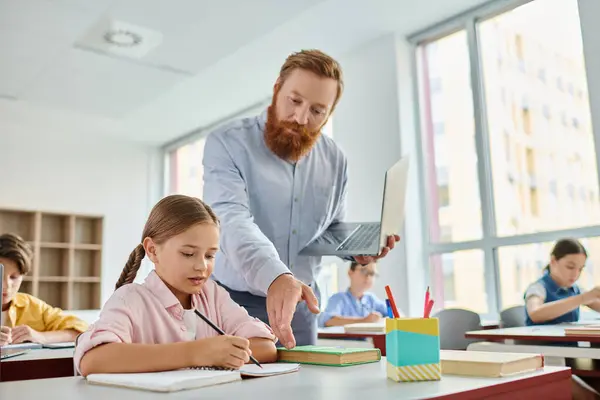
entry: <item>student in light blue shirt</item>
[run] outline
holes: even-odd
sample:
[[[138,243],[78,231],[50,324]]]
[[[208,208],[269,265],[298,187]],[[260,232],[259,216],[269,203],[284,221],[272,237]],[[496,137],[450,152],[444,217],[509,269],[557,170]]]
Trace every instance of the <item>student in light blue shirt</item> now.
[[[350,280],[350,286],[346,291],[337,293],[331,296],[327,304],[326,310],[319,315],[319,327],[338,326],[362,322],[376,322],[387,315],[387,307],[386,303],[373,294],[367,291],[373,286],[374,279],[377,275],[376,263],[373,262],[367,265],[363,266],[353,261],[348,272]]]

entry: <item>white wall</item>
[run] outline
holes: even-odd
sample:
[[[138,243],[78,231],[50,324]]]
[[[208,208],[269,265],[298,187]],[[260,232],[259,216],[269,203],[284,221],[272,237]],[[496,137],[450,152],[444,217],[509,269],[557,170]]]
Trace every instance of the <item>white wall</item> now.
[[[345,81],[345,92],[334,115],[334,138],[346,153],[349,161],[349,184],[347,221],[378,221],[380,217],[382,195],[385,171],[405,153],[413,153],[410,140],[414,141],[414,134],[410,124],[412,109],[412,88],[409,75],[398,80],[398,71],[408,75],[410,68],[410,52],[406,44],[402,49],[394,35],[389,34],[377,39],[339,59],[344,71]],[[415,232],[409,229],[410,233],[402,234],[400,245],[378,263],[380,276],[373,291],[384,299],[385,293],[383,288],[387,283],[391,286],[399,306],[405,312],[413,313],[409,299],[418,282],[422,283],[423,266],[417,265],[417,276],[408,276],[415,264],[407,264],[406,246],[420,241],[421,235],[419,229]],[[415,215],[416,175],[415,154],[411,154],[412,162],[409,189],[411,193],[407,207],[407,215]],[[401,128],[407,130],[409,140],[401,145]],[[347,284],[345,274],[341,272],[341,289]],[[401,125],[401,117],[409,122],[407,126]],[[399,100],[408,102],[405,107]],[[418,304],[413,300],[412,305]]]
[[[149,210],[159,196],[161,155],[157,149],[122,142],[116,139],[97,138],[84,132],[77,136],[69,136],[53,131],[51,126],[37,126],[33,123],[10,122],[6,119],[0,119],[0,145],[2,149],[0,163],[0,207],[10,207],[48,211],[99,214],[105,216],[104,235],[104,247],[102,267],[102,303],[113,293],[114,285],[129,254],[138,243]]]

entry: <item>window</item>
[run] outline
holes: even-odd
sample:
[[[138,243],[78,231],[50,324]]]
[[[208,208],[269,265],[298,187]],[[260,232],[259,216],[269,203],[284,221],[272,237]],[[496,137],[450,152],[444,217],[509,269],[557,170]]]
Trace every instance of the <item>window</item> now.
[[[435,254],[430,257],[430,266],[432,270],[431,275],[435,277],[432,287],[433,294],[436,301],[440,301],[447,307],[455,307],[466,308],[484,314],[488,312],[487,305],[486,292],[484,276],[484,267],[483,252],[479,250],[468,250],[449,253],[441,254]]]
[[[179,193],[202,198],[203,186],[203,171],[202,162],[205,140],[205,136],[195,141],[184,145],[169,152],[167,157],[169,165],[168,194]]]
[[[522,108],[522,128],[524,133],[528,134],[528,135],[532,133],[531,113],[529,109],[527,108]]]
[[[447,305],[457,305],[493,313],[511,305],[523,303],[523,290],[539,277],[543,266],[548,262],[551,244],[565,235],[580,237],[600,236],[600,205],[595,195],[590,203],[579,200],[598,192],[598,172],[588,99],[586,95],[574,102],[572,93],[587,92],[586,73],[577,0],[531,0],[506,12],[504,2],[470,11],[449,23],[413,37],[416,48],[422,147],[424,154],[421,170],[427,209],[428,259],[431,284]],[[440,91],[434,93],[444,110],[436,115],[445,127],[444,155],[450,175],[442,185],[435,175],[437,163],[433,130],[432,94],[424,83],[429,81],[430,64],[427,49],[435,44],[438,75],[441,80]],[[581,154],[582,172],[570,173],[565,163],[576,155]],[[595,269],[586,279],[595,285],[600,279]],[[452,269],[442,260],[443,256],[453,258]],[[588,239],[590,246],[600,246],[600,239]],[[503,69],[498,68],[498,53],[503,55]],[[503,134],[502,127],[510,129],[510,136]],[[577,135],[566,127],[577,126]],[[477,162],[475,166],[464,161],[468,158]],[[540,80],[552,83],[548,86],[540,84]],[[570,138],[567,147],[563,138]],[[503,92],[512,94],[508,100]],[[554,163],[553,155],[560,155]],[[600,249],[591,252],[600,255]]]
[[[341,259],[336,259],[333,257],[324,257],[322,264],[322,268],[317,278],[317,282],[320,293],[320,307],[322,311],[326,308],[328,299],[335,293],[339,292],[339,279],[338,277],[339,271],[346,271],[349,267],[349,263],[344,264]],[[331,260],[327,259],[331,258]]]
[[[443,185],[438,186],[439,207],[448,207],[450,204],[450,197],[449,188],[447,184],[443,184]]]
[[[548,264],[554,241],[521,245],[499,247],[498,253],[501,288],[502,307],[508,307],[512,305],[523,304],[523,297],[528,285],[536,281],[541,276],[543,268]],[[593,237],[580,239],[589,255],[585,268],[578,283],[584,289],[590,288],[600,284],[600,270],[594,266],[600,265],[600,237]]]
[[[546,82],[546,70],[544,68],[540,68],[538,72],[538,77],[542,82]]]
[[[419,79],[425,89],[423,109],[427,122],[424,126],[424,144],[427,176],[426,183],[430,196],[428,196],[431,219],[429,226],[429,231],[433,241],[440,242],[440,226],[452,226],[453,240],[471,240],[480,238],[481,217],[477,167],[472,163],[476,157],[474,133],[473,104],[470,86],[470,72],[466,31],[463,30],[421,47],[418,55],[422,73]],[[439,90],[433,93],[428,85],[431,79],[432,67],[437,73],[437,77],[440,81]],[[439,166],[447,167],[448,174],[447,182],[440,181],[440,177],[435,174]],[[443,142],[437,133],[443,125]],[[436,64],[445,63],[444,68],[434,69]],[[431,47],[435,48],[435,58],[431,57]],[[460,197],[454,198],[453,193],[460,193]]]
[[[199,132],[191,138],[187,138],[183,143],[176,143],[165,148],[165,175],[164,190],[165,194],[170,194],[179,193],[202,198],[203,194],[203,166],[202,162],[206,137],[210,132],[217,128],[216,125],[208,129]],[[227,123],[232,120],[244,117],[257,115],[264,111],[267,106],[270,102],[270,100],[255,107],[247,110],[233,118],[222,122],[217,125],[221,125]],[[332,137],[333,131],[332,123],[333,118],[330,118],[327,123],[322,129],[322,134]]]
[[[544,117],[547,119],[550,119],[551,115],[550,108],[547,104],[544,104],[542,109]]]

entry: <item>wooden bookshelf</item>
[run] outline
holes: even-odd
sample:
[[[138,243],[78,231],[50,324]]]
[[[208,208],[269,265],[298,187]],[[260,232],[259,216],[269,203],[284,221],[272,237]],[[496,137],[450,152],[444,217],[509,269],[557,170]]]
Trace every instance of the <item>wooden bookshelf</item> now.
[[[33,269],[24,279],[21,291],[38,297],[52,305],[68,310],[97,309],[101,307],[101,278],[103,223],[103,217],[87,215],[8,209],[0,209],[0,233],[15,233],[32,245],[34,252]]]

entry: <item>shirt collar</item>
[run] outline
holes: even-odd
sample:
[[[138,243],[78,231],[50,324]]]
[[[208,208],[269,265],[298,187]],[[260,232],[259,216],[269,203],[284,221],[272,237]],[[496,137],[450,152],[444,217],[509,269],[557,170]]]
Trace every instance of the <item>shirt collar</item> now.
[[[9,309],[13,307],[22,308],[26,306],[27,304],[25,296],[20,296],[18,292],[13,299],[9,308]]]
[[[165,309],[169,309],[175,307],[179,309],[183,310],[183,307],[179,301],[170,289],[166,285],[154,269],[148,274],[145,280],[144,284],[158,299],[165,308]],[[197,308],[196,296],[192,295],[192,307],[193,309]]]
[[[268,107],[260,113],[258,117],[258,124],[260,129],[264,134],[268,112]]]
[[[359,299],[353,295],[349,287],[346,292],[349,297],[355,301],[359,302],[359,303],[363,304],[367,302],[367,298],[366,293],[363,293],[363,296]]]
[[[546,289],[551,292],[555,294],[559,293],[561,291],[565,292],[569,292],[574,291],[573,286],[567,287],[562,287],[557,284],[551,277],[549,272],[546,272],[543,277],[542,279],[543,279],[546,285]]]

